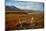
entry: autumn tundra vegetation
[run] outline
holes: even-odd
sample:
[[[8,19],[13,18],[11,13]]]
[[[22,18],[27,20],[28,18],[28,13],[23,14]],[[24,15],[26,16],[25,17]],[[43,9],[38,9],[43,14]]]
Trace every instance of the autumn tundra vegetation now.
[[[6,29],[9,30],[17,30],[30,29],[39,29],[44,28],[44,15],[43,11],[39,11],[29,10],[21,10],[14,7],[12,7],[16,9],[11,9],[10,7],[6,7]]]

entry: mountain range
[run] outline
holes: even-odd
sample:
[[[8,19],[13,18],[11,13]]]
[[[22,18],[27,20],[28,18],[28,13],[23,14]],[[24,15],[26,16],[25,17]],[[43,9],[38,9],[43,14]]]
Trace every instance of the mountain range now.
[[[42,12],[40,11],[36,10],[38,11],[34,10],[30,10],[20,9],[14,6],[5,6],[6,12],[26,12],[30,13],[35,12]]]

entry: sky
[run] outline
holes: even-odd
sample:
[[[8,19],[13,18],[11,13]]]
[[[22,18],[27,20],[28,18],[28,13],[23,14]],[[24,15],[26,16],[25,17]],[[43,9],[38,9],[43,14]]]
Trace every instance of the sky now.
[[[12,0],[6,0],[6,5],[10,6],[14,6],[20,9],[32,10],[38,10],[43,11],[44,6],[43,2],[34,2],[28,1],[24,1]]]

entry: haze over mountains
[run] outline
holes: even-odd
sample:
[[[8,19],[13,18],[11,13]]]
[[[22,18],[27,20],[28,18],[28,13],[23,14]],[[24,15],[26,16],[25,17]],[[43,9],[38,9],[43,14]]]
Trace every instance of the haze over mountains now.
[[[18,1],[10,0],[6,0],[6,4],[4,5],[6,5],[6,9],[9,11],[15,11],[26,12],[38,12],[36,11],[40,12],[43,12],[44,10],[44,3],[42,2],[37,2],[25,1]]]
[[[5,6],[7,12],[30,12],[28,13],[35,12],[42,12],[44,11],[38,10],[30,10],[20,9],[14,6]]]
[[[7,0],[6,3],[6,5],[10,6],[14,6],[20,9],[29,10],[37,10],[35,11],[39,10],[37,11],[43,11],[44,5],[44,3],[42,2],[38,2],[26,1],[17,1],[11,0]]]

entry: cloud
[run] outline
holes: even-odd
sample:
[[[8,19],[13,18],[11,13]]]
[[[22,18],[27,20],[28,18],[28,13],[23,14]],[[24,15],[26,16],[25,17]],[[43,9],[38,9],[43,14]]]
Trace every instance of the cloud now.
[[[9,6],[13,5],[17,7],[18,8],[22,9],[33,10],[43,10],[43,3],[35,2],[27,1],[23,1],[11,0],[7,0],[6,3],[6,5],[11,5]]]

